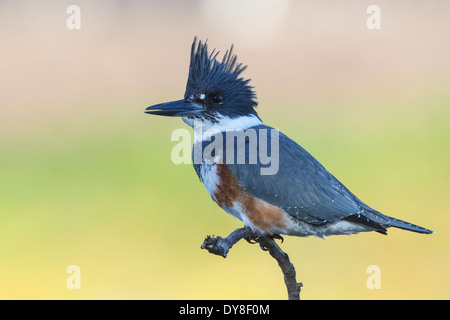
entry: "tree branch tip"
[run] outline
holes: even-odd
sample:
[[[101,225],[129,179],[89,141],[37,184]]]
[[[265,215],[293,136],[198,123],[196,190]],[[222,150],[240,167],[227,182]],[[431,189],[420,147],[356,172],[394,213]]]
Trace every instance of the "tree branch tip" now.
[[[221,242],[223,241],[223,238],[219,236],[215,237],[208,235],[201,246],[201,249],[205,249],[210,253],[221,256],[224,258],[226,258],[228,251],[228,249],[221,246]]]

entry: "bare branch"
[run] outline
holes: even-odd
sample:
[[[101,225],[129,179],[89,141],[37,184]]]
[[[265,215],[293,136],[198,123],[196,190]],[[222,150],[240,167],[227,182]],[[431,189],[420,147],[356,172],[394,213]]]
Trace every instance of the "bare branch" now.
[[[272,238],[266,237],[261,237],[255,241],[259,242],[263,249],[267,250],[272,257],[276,259],[284,275],[284,279],[285,283],[288,293],[288,300],[300,300],[300,294],[302,283],[297,283],[296,278],[296,271],[287,254],[281,250],[281,249]]]
[[[227,255],[232,246],[242,239],[244,239],[251,243],[259,243],[261,247],[264,251],[268,251],[271,256],[277,261],[284,275],[284,280],[288,293],[288,300],[300,300],[300,293],[302,285],[301,283],[297,283],[296,278],[296,271],[287,254],[281,250],[281,249],[272,238],[253,233],[253,231],[248,227],[244,227],[242,228],[238,228],[225,238],[207,236],[200,249],[205,249],[209,252],[226,258]]]

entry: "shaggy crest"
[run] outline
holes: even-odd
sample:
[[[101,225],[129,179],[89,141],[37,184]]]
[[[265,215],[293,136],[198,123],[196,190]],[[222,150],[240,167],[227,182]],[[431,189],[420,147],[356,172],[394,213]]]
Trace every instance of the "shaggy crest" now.
[[[230,107],[234,106],[253,108],[257,106],[256,97],[253,87],[249,85],[250,79],[243,79],[240,75],[247,67],[242,64],[237,62],[237,56],[233,52],[233,46],[224,54],[222,61],[216,60],[219,53],[215,48],[208,54],[207,42],[203,43],[195,37],[191,49],[189,72],[185,97],[187,97],[194,92],[222,92],[233,99],[226,104]]]

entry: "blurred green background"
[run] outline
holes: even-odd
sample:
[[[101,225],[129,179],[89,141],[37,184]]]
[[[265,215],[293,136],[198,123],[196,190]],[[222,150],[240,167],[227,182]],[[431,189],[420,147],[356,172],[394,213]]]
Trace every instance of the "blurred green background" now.
[[[382,212],[436,231],[435,235],[422,235],[391,228],[387,237],[376,233],[318,238],[286,238],[282,246],[296,267],[298,278],[304,284],[302,299],[450,299],[449,267],[450,95],[450,9],[448,1],[269,1],[135,1],[48,1],[2,0],[0,4],[0,299],[286,299],[282,275],[275,261],[257,246],[242,242],[236,245],[225,260],[199,249],[206,234],[225,236],[242,224],[214,205],[191,166],[171,163],[172,130],[186,127],[180,120],[145,116],[144,107],[160,102],[182,98],[187,76],[190,46],[195,35],[224,52],[233,42],[240,62],[250,65],[244,76],[251,78],[258,94],[260,117],[301,144],[363,201]],[[66,29],[66,8],[73,3],[81,7],[81,30]],[[368,30],[366,8],[373,3],[381,7],[381,30]],[[66,285],[68,265],[79,265],[81,272],[81,289],[69,290]],[[368,289],[366,268],[375,264],[381,269],[381,289]]]

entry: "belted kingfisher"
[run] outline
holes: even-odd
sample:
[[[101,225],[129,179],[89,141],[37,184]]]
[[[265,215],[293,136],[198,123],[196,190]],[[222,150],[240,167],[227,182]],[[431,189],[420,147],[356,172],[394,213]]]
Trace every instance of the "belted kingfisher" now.
[[[212,199],[226,212],[242,221],[258,234],[275,237],[282,235],[323,237],[331,235],[353,234],[368,231],[374,231],[387,235],[387,228],[393,227],[426,234],[435,233],[427,229],[383,214],[370,207],[360,200],[329,172],[309,153],[298,144],[279,131],[264,124],[255,110],[257,104],[255,91],[249,84],[250,79],[241,78],[241,73],[247,68],[237,61],[237,57],[233,52],[233,45],[224,55],[222,61],[217,60],[218,53],[215,49],[209,54],[207,44],[203,43],[195,38],[191,48],[189,72],[184,99],[176,101],[159,104],[146,108],[146,113],[156,115],[181,117],[184,122],[194,128],[195,135],[193,149],[194,167],[198,176],[205,186]],[[277,158],[277,163],[272,173],[262,175],[262,169],[267,167],[267,161],[248,161],[252,156],[252,143],[257,144],[253,152],[270,149]],[[256,135],[245,134],[243,147],[231,143],[227,133],[234,130],[255,131]],[[212,152],[210,157],[195,161],[195,154],[205,151],[213,140],[222,140],[222,145]],[[244,152],[245,161],[236,161],[239,151]],[[262,132],[271,132],[276,134],[263,137]],[[218,132],[214,139],[206,132]],[[256,136],[256,143],[250,140]],[[278,148],[272,151],[274,144]]]

